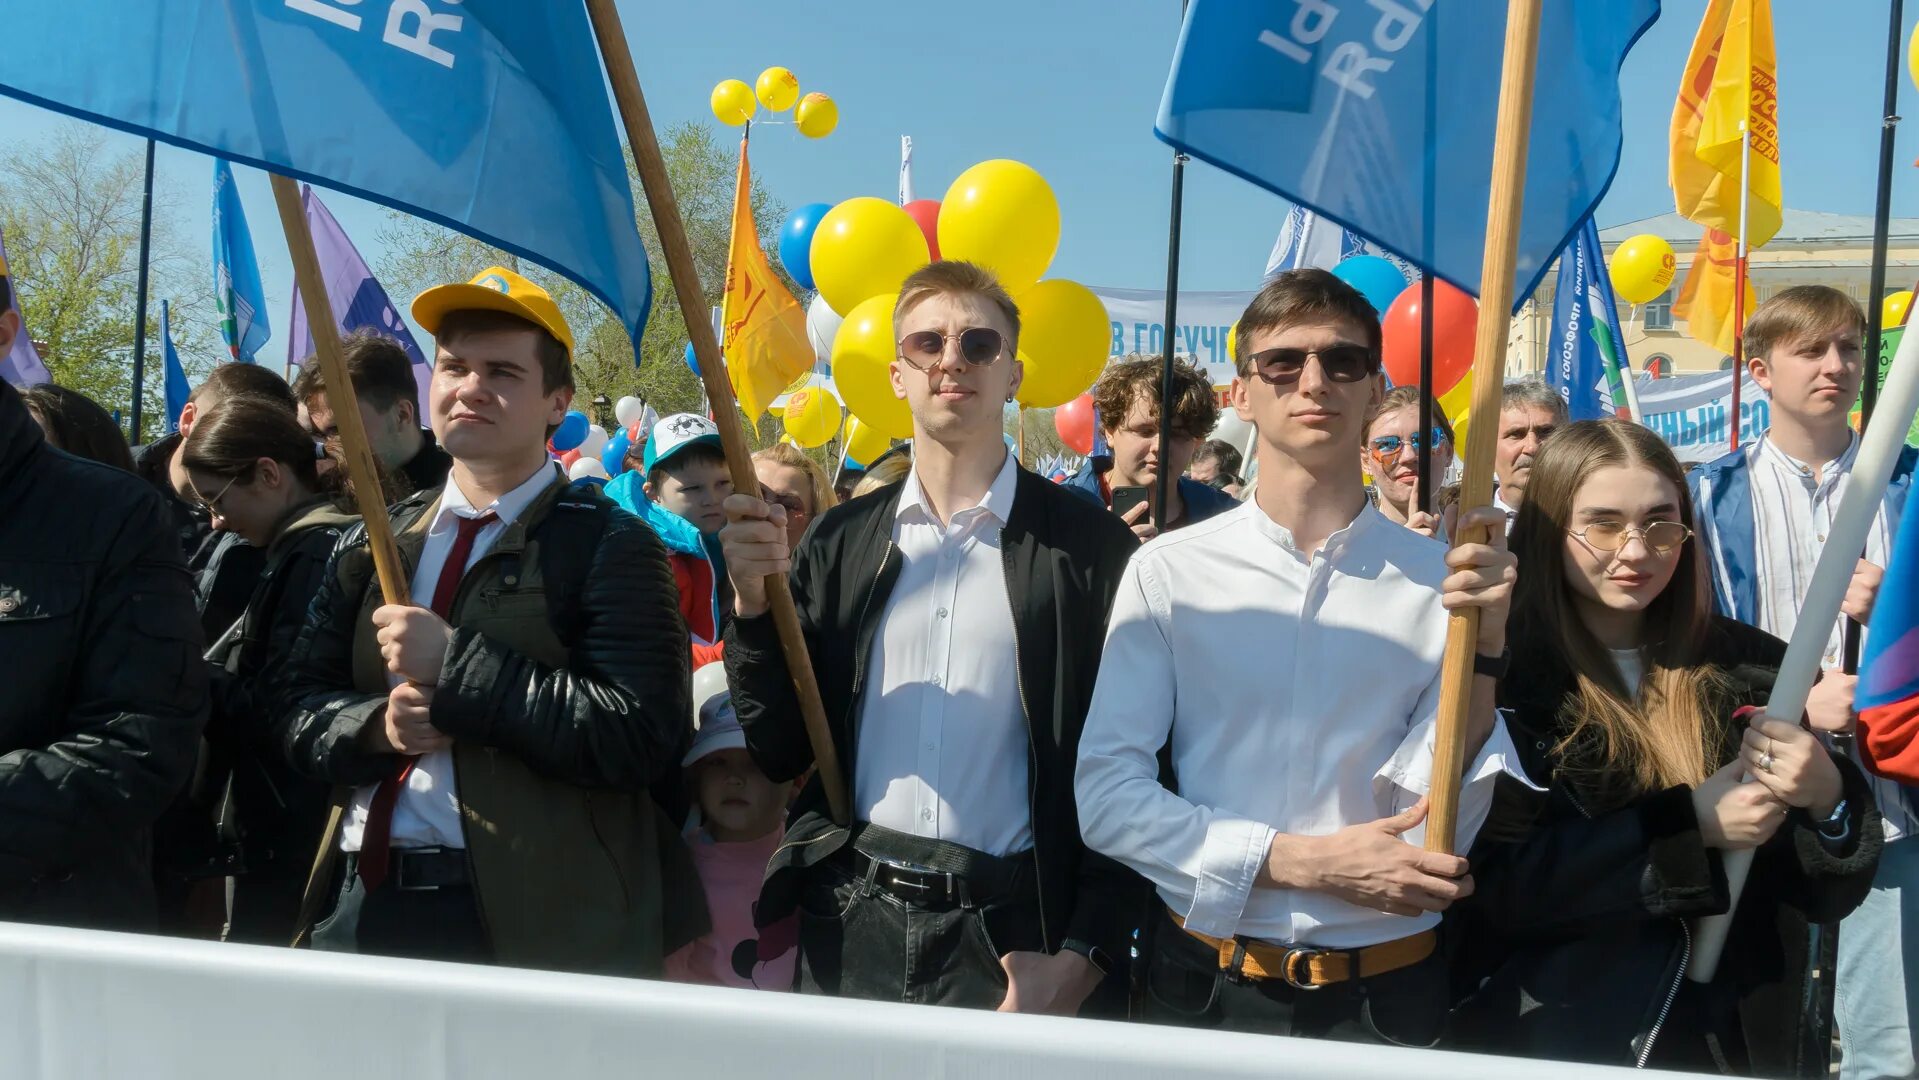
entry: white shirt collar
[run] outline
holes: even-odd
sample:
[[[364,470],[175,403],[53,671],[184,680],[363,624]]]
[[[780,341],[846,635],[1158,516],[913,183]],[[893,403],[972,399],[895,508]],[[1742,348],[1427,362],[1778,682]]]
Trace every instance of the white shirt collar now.
[[[1003,527],[1009,520],[1017,486],[1018,463],[1010,452],[1006,452],[1000,469],[982,500],[974,507],[963,507],[949,511],[946,520],[950,523],[969,511],[980,510],[991,516]],[[896,520],[904,520],[910,513],[931,520],[934,516],[928,505],[915,463],[905,482],[896,511]]]
[[[1803,477],[1812,477],[1822,481],[1849,471],[1857,454],[1860,443],[1858,432],[1849,430],[1849,446],[1838,457],[1828,464],[1825,470],[1816,472],[1811,466],[1792,457],[1767,435],[1761,437],[1760,453],[1764,455],[1776,466]]]
[[[1370,501],[1365,501],[1355,516],[1347,525],[1331,534],[1320,550],[1330,559],[1345,547],[1361,539],[1380,522],[1391,525]],[[1255,501],[1250,499],[1246,502],[1251,508],[1249,513],[1259,533],[1299,558],[1309,558],[1309,553],[1300,550],[1291,531],[1273,520]]]
[[[453,527],[453,517],[478,518],[489,512],[496,514],[502,526],[510,526],[551,484],[560,479],[557,465],[549,461],[533,472],[529,478],[484,508],[476,509],[450,474],[444,487],[439,509],[428,532],[440,532]]]

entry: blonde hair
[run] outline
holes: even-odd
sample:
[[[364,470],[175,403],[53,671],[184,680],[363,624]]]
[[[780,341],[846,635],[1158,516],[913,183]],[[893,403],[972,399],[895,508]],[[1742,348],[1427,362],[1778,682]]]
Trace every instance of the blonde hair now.
[[[1709,584],[1698,542],[1682,544],[1672,579],[1643,613],[1641,650],[1647,671],[1639,689],[1627,687],[1610,654],[1581,620],[1567,576],[1565,549],[1577,491],[1597,469],[1640,466],[1663,476],[1675,488],[1681,524],[1693,526],[1693,508],[1683,472],[1668,446],[1647,428],[1617,418],[1570,423],[1545,441],[1535,462],[1510,541],[1521,568],[1511,608],[1514,668],[1567,666],[1575,686],[1562,708],[1571,724],[1555,749],[1563,770],[1584,776],[1608,796],[1629,797],[1683,784],[1696,785],[1712,773],[1721,756],[1731,703],[1724,673],[1701,659],[1711,622]]]
[[[821,465],[790,444],[779,442],[753,454],[753,460],[771,462],[799,470],[806,476],[811,515],[818,516],[838,503],[837,497],[830,479]]]
[[[943,260],[930,263],[908,276],[902,284],[893,313],[893,320],[896,330],[902,313],[924,300],[938,295],[978,296],[992,303],[1007,321],[1011,334],[1006,350],[1009,357],[1016,353],[1021,326],[1019,310],[1009,293],[992,272],[974,263],[952,260]]]
[[[1849,328],[1863,337],[1868,321],[1860,306],[1838,289],[1822,285],[1802,285],[1783,290],[1757,307],[1743,329],[1742,345],[1746,358],[1769,359],[1774,347]]]
[[[912,460],[909,452],[900,451],[883,458],[868,469],[852,490],[850,498],[855,499],[895,483],[903,481],[911,470]]]

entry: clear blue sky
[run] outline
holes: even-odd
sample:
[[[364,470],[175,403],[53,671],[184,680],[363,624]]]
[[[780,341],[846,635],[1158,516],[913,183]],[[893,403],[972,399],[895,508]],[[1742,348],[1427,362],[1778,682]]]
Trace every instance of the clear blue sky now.
[[[824,4],[773,3],[768,0],[667,4],[622,0],[620,5],[656,124],[710,119],[708,92],[720,78],[752,79],[769,64],[790,66],[806,90],[828,91],[841,106],[840,128],[825,141],[805,141],[789,128],[759,128],[754,139],[754,169],[786,206],[895,192],[899,135],[914,136],[917,194],[936,198],[967,165],[996,156],[1023,159],[1049,178],[1061,200],[1064,222],[1061,248],[1050,274],[1097,285],[1163,288],[1171,152],[1151,131],[1178,24],[1178,0],[974,0],[964,5],[901,4],[896,0],[838,0]],[[1792,208],[1869,215],[1873,208],[1887,12],[1887,0],[1775,0],[1785,197]],[[1664,14],[1628,57],[1623,74],[1625,145],[1620,172],[1598,215],[1602,227],[1672,210],[1666,180],[1667,128],[1678,78],[1705,1],[1667,0]],[[1182,288],[1243,290],[1257,283],[1284,209],[1277,197],[1198,163],[1187,169]],[[262,355],[282,356],[291,271],[264,176],[242,169],[238,180],[261,260],[275,338]],[[208,158],[161,146],[158,181],[179,196],[183,232],[205,251],[210,183]],[[1919,216],[1919,96],[1901,79],[1904,111],[1894,170],[1894,216]],[[370,261],[384,210],[334,193],[326,200]],[[0,98],[0,138],[14,145],[31,141],[63,118]],[[137,151],[138,140],[114,133],[110,146]],[[1903,42],[1919,15],[1910,4]]]

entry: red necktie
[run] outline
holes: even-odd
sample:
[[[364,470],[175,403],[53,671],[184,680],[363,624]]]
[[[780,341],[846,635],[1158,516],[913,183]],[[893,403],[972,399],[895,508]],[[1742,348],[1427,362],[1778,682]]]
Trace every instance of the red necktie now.
[[[395,774],[381,781],[370,804],[357,865],[358,874],[368,892],[376,889],[385,879],[389,866],[391,824],[398,797],[417,759],[408,756]],[[450,610],[479,533],[498,519],[497,514],[490,512],[476,518],[456,517],[457,535],[436,582],[431,609],[445,619],[450,619]]]

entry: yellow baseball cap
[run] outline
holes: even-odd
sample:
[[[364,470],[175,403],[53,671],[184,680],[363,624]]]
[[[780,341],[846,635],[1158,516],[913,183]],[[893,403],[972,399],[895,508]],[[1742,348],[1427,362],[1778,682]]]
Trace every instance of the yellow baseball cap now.
[[[574,348],[574,338],[558,306],[544,289],[509,269],[493,265],[468,282],[437,286],[423,291],[412,301],[411,312],[415,323],[430,334],[437,334],[444,317],[451,312],[465,310],[492,310],[519,316],[543,328],[564,345],[570,362]]]

